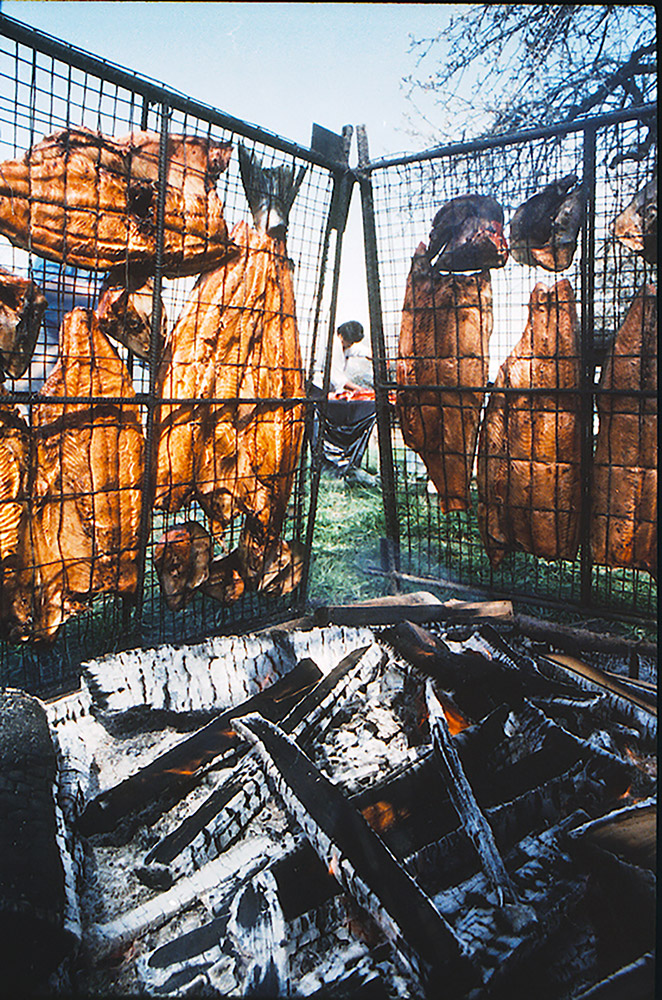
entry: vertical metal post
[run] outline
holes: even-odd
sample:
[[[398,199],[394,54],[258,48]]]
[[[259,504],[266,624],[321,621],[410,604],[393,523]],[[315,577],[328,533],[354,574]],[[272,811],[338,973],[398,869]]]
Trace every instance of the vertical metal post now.
[[[361,195],[366,271],[373,366],[381,482],[385,518],[387,571],[390,575],[392,592],[400,589],[395,574],[399,569],[399,526],[397,512],[394,463],[391,434],[391,421],[388,397],[386,355],[383,330],[376,231],[372,182],[368,171],[369,161],[368,144],[365,126],[357,126],[358,164],[358,177]]]
[[[145,436],[144,472],[141,510],[136,598],[135,628],[140,632],[142,628],[146,553],[151,527],[153,498],[155,487],[155,462],[158,437],[155,433],[157,402],[157,377],[161,348],[161,331],[162,305],[161,298],[163,271],[166,190],[167,184],[169,106],[164,102],[161,107],[161,124],[159,154],[159,176],[156,221],[156,248],[149,362],[149,382]]]
[[[317,437],[312,456],[311,490],[305,544],[307,556],[304,565],[298,603],[300,608],[304,607],[307,601],[314,530],[321,472],[324,437],[324,431],[330,383],[333,342],[335,328],[343,237],[349,210],[354,181],[354,174],[349,169],[334,179],[334,189],[330,209],[330,229],[336,229],[336,237],[327,340],[323,384],[323,397],[319,403],[320,432]]]
[[[590,125],[585,128],[583,135],[583,181],[586,191],[586,208],[582,234],[582,251],[580,264],[581,278],[581,334],[580,353],[581,375],[581,422],[582,432],[580,466],[581,482],[580,541],[580,603],[587,607],[591,604],[592,587],[591,583],[592,569],[590,537],[591,474],[593,453],[594,383],[594,328],[595,262],[595,179],[596,157],[596,126]]]

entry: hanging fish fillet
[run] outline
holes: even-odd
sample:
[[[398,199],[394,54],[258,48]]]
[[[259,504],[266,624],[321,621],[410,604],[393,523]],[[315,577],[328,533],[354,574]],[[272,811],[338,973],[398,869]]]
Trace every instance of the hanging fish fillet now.
[[[94,313],[78,308],[65,316],[61,329],[59,360],[41,391],[40,396],[62,398],[62,402],[45,402],[34,405],[34,480],[31,487],[31,513],[28,530],[24,533],[21,554],[21,587],[14,607],[21,638],[53,639],[62,622],[84,607],[92,596],[101,592],[134,593],[137,583],[137,565],[144,454],[144,441],[139,409],[127,369],[101,331]],[[66,398],[107,397],[109,402],[66,402]]]
[[[478,448],[478,517],[481,536],[492,565],[497,566],[509,551],[522,550],[547,559],[573,559],[577,553],[581,491],[580,468],[580,383],[579,330],[574,293],[570,282],[562,279],[550,289],[540,282],[531,292],[528,323],[521,339],[501,367],[493,388],[550,389],[550,393],[525,394],[492,392],[483,419]],[[555,389],[571,391],[554,394]]]
[[[93,270],[110,270],[129,261],[152,271],[155,265],[159,166],[159,135],[139,131],[117,140],[83,128],[69,128],[42,139],[19,159],[0,163],[0,232],[16,245],[51,260]],[[168,277],[195,274],[228,258],[231,251],[222,206],[215,189],[216,178],[227,168],[232,145],[192,136],[170,135],[167,141],[164,252],[164,272]]]
[[[2,400],[5,395],[4,389],[0,388],[0,621],[4,622],[13,602],[17,579],[19,538],[24,531],[27,514],[27,495],[29,460],[29,428],[16,408]]]
[[[304,391],[291,271],[282,243],[240,222],[232,231],[231,238],[241,249],[240,257],[200,279],[167,342],[159,377],[161,398],[183,401],[161,406],[155,505],[173,512],[194,496],[218,528],[224,529],[237,514],[246,517],[239,550],[242,574],[257,585],[265,564],[284,543],[278,542],[299,456],[303,426],[301,405],[283,406],[283,402],[302,396]],[[189,398],[216,399],[222,402],[186,403]]]
[[[397,366],[397,381],[400,387],[397,397],[398,416],[405,443],[420,455],[438,492],[442,512],[468,509],[469,489],[484,385],[488,375],[488,346],[493,324],[491,285],[489,271],[472,274],[440,274],[433,271],[427,261],[425,245],[421,242],[412,260],[403,309]],[[477,387],[474,391],[458,392],[458,387]],[[425,387],[442,386],[445,391]]]
[[[657,308],[656,287],[650,283],[639,290],[619,331],[602,373],[599,389],[620,391],[624,395],[598,395],[599,427],[594,458],[592,489],[592,521],[591,538],[593,561],[599,564],[647,569],[655,577],[657,561],[657,396],[638,397],[633,394],[641,390],[657,392]]]
[[[27,369],[33,354],[36,341],[47,306],[47,301],[40,288],[32,281],[13,274],[0,267],[0,377],[5,373],[13,379],[19,379]]]

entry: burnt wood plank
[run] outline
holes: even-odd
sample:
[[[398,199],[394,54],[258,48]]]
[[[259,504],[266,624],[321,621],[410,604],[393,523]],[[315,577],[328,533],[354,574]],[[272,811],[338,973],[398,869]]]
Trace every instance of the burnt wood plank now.
[[[241,789],[246,776],[240,768],[220,789],[213,791],[194,813],[183,821],[148,852],[145,859],[146,864],[154,862],[169,864],[176,858],[232,799]],[[298,727],[305,734],[306,725],[314,721],[316,713],[338,684],[353,671],[369,647],[364,646],[350,652],[310,691],[306,694],[298,705],[293,707],[282,723],[284,732],[293,733]],[[237,714],[240,709],[235,709],[233,714]]]
[[[426,698],[431,732],[450,796],[464,830],[472,842],[478,854],[484,871],[497,893],[499,904],[516,901],[515,891],[498,849],[490,826],[480,808],[464,771],[459,755],[450,735],[443,708],[435,694],[432,683],[429,679],[426,686]]]
[[[540,620],[536,618],[518,613],[514,617],[514,623],[520,632],[533,639],[541,641],[573,653],[580,649],[589,652],[601,652],[627,656],[633,651],[657,661],[658,650],[656,645],[620,636],[599,634],[588,630],[559,623]]]
[[[656,694],[643,690],[639,692],[621,683],[613,676],[571,655],[549,653],[546,658],[557,664],[570,673],[586,679],[612,693],[631,702],[638,707],[656,716],[657,712],[657,699]]]
[[[163,810],[173,801],[173,796],[182,797],[194,783],[200,770],[220,754],[240,745],[241,741],[230,725],[231,718],[238,713],[257,711],[276,721],[284,718],[296,703],[317,684],[322,675],[316,664],[311,659],[303,659],[287,675],[239,706],[229,709],[125,780],[101,793],[89,802],[78,821],[78,829],[84,836],[112,831],[123,818],[149,803],[152,811]]]
[[[371,914],[394,947],[429,985],[441,974],[448,988],[464,986],[474,973],[464,957],[458,941],[451,929],[432,904],[358,812],[338,789],[326,779],[299,748],[275,725],[255,714],[234,720],[237,728],[255,743],[266,774],[294,819],[300,824],[317,853],[343,887]]]

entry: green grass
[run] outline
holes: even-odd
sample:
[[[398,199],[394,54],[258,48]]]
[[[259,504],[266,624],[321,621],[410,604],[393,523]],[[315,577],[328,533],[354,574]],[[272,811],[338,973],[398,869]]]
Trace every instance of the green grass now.
[[[429,589],[442,598],[484,597],[483,590],[512,598],[516,611],[587,628],[624,634],[650,642],[656,640],[656,585],[646,573],[594,566],[592,573],[595,608],[588,613],[577,606],[580,598],[580,571],[578,562],[548,562],[525,553],[511,552],[495,571],[491,567],[478,532],[475,489],[472,511],[441,515],[435,495],[427,493],[426,482],[411,475],[406,482],[398,468],[398,515],[401,537],[401,572],[426,579],[426,583],[402,582],[402,590]],[[309,586],[309,601],[312,606],[361,600],[388,593],[389,578],[368,571],[381,563],[380,540],[385,534],[382,498],[380,488],[368,488],[325,476],[321,476]],[[639,613],[650,620],[634,623],[624,619]],[[368,455],[367,470],[376,471]],[[465,593],[451,584],[465,585]]]

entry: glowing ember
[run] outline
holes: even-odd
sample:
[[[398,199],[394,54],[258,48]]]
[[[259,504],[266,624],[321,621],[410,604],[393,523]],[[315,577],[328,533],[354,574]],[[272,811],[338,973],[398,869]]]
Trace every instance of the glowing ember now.
[[[384,801],[379,801],[366,807],[362,810],[362,814],[371,828],[377,832],[382,833],[390,828],[400,819],[404,819],[409,815],[409,811],[404,808],[395,810],[391,803]]]

